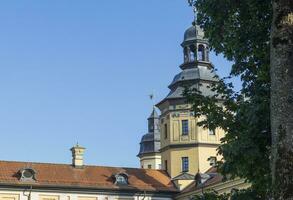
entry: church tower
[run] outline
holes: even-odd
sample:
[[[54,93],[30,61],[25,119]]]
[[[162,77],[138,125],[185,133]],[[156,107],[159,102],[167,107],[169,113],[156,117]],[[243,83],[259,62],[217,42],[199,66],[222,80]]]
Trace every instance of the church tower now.
[[[160,120],[161,142],[162,169],[165,169],[174,180],[185,180],[186,183],[194,179],[194,175],[198,172],[204,172],[210,168],[219,158],[216,150],[220,143],[220,139],[225,135],[221,129],[212,130],[197,126],[197,122],[203,119],[203,117],[196,118],[191,109],[191,105],[187,103],[182,94],[184,90],[185,85],[189,85],[198,90],[204,95],[209,96],[214,95],[214,92],[209,89],[209,85],[219,80],[215,76],[212,63],[209,60],[209,52],[208,41],[204,37],[204,32],[199,26],[195,25],[187,29],[184,34],[184,39],[181,45],[183,49],[183,64],[180,65],[181,72],[176,75],[169,86],[170,91],[168,95],[160,102],[157,105],[161,112]]]
[[[156,169],[161,169],[161,156],[159,151],[160,147],[160,139],[159,120],[159,116],[156,111],[155,107],[153,107],[153,111],[148,119],[148,133],[144,135],[143,136],[140,143],[140,150],[138,155],[136,155],[140,158],[140,162],[141,168]]]

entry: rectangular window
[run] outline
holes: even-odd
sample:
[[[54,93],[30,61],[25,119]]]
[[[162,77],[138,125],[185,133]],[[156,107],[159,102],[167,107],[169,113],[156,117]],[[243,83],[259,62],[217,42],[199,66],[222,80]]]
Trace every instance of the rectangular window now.
[[[151,169],[152,167],[152,165],[148,165],[148,169]]]
[[[212,167],[216,166],[217,160],[217,158],[215,157],[211,157],[208,159],[210,163],[210,166],[214,166]]]
[[[98,198],[96,197],[92,197],[80,196],[82,197],[77,197],[78,200],[98,200]]]
[[[119,198],[115,198],[115,200],[134,200],[134,198],[130,197],[117,197]]]
[[[189,131],[188,120],[182,120],[182,135],[188,135]]]
[[[19,195],[17,194],[0,194],[0,200],[19,200]]]
[[[182,172],[188,172],[189,170],[189,162],[188,157],[182,157]]]
[[[53,196],[49,195],[40,195],[39,198],[41,200],[58,200],[61,198],[59,196],[51,195]]]
[[[168,131],[167,124],[164,124],[164,138],[167,139],[168,137]]]
[[[209,130],[209,135],[215,135],[215,129],[209,129],[208,132]]]
[[[165,160],[165,170],[168,171],[168,162],[169,161]]]

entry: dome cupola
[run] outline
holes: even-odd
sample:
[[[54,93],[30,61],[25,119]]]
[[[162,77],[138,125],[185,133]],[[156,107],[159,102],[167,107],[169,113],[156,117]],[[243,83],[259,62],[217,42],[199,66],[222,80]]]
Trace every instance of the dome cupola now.
[[[197,25],[193,25],[186,30],[184,34],[184,39],[181,45],[183,47],[184,59],[184,64],[188,63],[199,62],[209,62],[209,53],[208,40],[204,37],[204,33],[202,29]]]
[[[140,150],[138,156],[139,157],[143,156],[144,154],[153,153],[159,152],[160,146],[160,141],[159,122],[159,116],[157,113],[154,106],[152,113],[148,119],[148,133],[142,136],[142,138],[140,144]]]
[[[197,39],[204,39],[204,33],[203,31],[198,25],[194,26],[193,25],[187,29],[184,34],[184,39],[183,43],[190,41],[196,40]]]
[[[179,99],[184,99],[183,93],[185,86],[190,85],[190,88],[199,90],[204,96],[212,96],[216,93],[211,90],[209,85],[214,82],[218,81],[217,75],[213,69],[213,65],[209,60],[209,45],[208,41],[204,36],[204,31],[194,22],[193,25],[187,29],[184,33],[184,38],[181,44],[183,50],[184,62],[180,65],[181,71],[174,78],[169,87],[170,91],[166,98],[165,98],[156,105],[161,109],[160,105],[166,100]]]

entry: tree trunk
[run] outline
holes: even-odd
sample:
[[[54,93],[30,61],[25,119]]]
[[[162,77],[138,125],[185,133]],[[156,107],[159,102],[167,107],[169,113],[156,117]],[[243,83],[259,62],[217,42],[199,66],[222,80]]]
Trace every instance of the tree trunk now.
[[[273,17],[271,35],[271,50],[270,55],[271,67],[270,71],[271,77],[271,114],[272,142],[272,165],[273,195],[273,199],[279,200],[293,199],[293,0],[273,0]]]

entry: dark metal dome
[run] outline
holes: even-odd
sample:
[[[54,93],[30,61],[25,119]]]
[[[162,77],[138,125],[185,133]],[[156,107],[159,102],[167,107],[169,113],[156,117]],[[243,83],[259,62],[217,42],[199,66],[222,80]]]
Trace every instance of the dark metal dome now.
[[[155,151],[154,146],[154,134],[152,133],[148,133],[144,135],[141,140],[140,146],[140,150],[139,155],[147,153],[151,153]]]
[[[192,26],[187,29],[184,34],[184,42],[189,41],[191,41],[197,39],[203,39],[204,37],[204,33],[202,29],[197,25],[196,26]]]
[[[169,86],[170,89],[176,84],[180,82],[184,82],[192,80],[197,80],[199,79],[209,81],[216,81],[219,79],[215,78],[216,74],[215,72],[210,69],[206,67],[196,67],[198,68],[194,68],[186,69],[177,74],[174,78],[172,82]]]
[[[159,121],[159,116],[156,111],[154,107],[153,110],[149,118],[148,119],[148,133],[142,136],[140,144],[140,150],[138,156],[140,157],[144,155],[145,154],[151,153],[155,153],[159,152],[160,146],[160,140]]]
[[[152,142],[154,141],[154,134],[152,133],[148,133],[144,135],[143,136],[141,140],[141,143]]]

